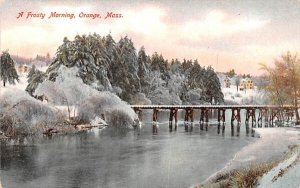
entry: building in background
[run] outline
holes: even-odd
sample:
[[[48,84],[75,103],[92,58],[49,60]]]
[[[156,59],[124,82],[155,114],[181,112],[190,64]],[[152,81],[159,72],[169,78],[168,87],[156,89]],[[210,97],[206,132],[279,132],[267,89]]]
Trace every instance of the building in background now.
[[[227,76],[224,80],[224,83],[226,88],[230,88],[231,84],[231,82],[229,78]]]
[[[254,89],[254,84],[251,78],[244,78],[246,79],[242,79],[240,83],[240,87],[239,85],[240,90],[249,89]]]

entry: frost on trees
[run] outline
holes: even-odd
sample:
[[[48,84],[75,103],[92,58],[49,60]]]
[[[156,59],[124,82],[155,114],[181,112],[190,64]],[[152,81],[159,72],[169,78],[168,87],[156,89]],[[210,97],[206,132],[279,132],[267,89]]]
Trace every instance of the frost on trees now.
[[[59,76],[59,70],[62,65],[68,68],[76,67],[78,69],[77,76],[86,84],[99,91],[109,91],[118,95],[121,99],[134,104],[149,104],[151,100],[151,104],[171,104],[192,103],[188,98],[189,91],[199,91],[200,99],[196,99],[197,102],[210,103],[214,101],[217,103],[223,103],[224,99],[217,76],[211,67],[206,68],[200,66],[197,60],[184,60],[181,63],[178,59],[172,60],[170,64],[161,54],[155,53],[150,56],[146,54],[144,47],[139,50],[137,55],[133,42],[127,37],[123,37],[116,43],[110,35],[102,37],[97,34],[88,35],[77,35],[73,41],[69,40],[65,38],[62,45],[57,50],[56,57],[46,71],[45,77],[41,74],[36,74],[35,79],[29,79],[29,83],[27,91],[32,94],[39,84],[45,80],[54,82]]]
[[[15,68],[15,64],[13,60],[7,50],[2,53],[0,60],[0,73],[1,79],[3,82],[3,86],[5,87],[7,82],[10,84],[15,84],[15,80],[19,81],[19,77],[17,73]]]
[[[33,96],[33,94],[38,85],[43,82],[46,78],[46,74],[43,72],[35,68],[35,65],[33,65],[29,72],[27,76],[27,80],[29,84],[27,86],[25,90],[32,96]]]
[[[166,85],[167,85],[167,82],[162,79],[159,71],[154,71],[156,72],[149,72],[149,74],[145,76],[145,81],[146,79],[149,86],[147,90],[145,90],[145,92],[147,96],[152,102],[152,104],[174,104],[174,105],[182,103],[178,95],[175,93],[169,90]]]
[[[127,104],[114,94],[109,92],[100,92],[85,84],[83,82],[81,78],[77,76],[79,71],[77,67],[70,68],[64,67],[66,66],[62,66],[57,71],[58,75],[56,78],[55,82],[47,80],[40,84],[37,88],[34,94],[38,96],[44,96],[48,101],[50,103],[57,106],[65,106],[67,109],[69,118],[74,115],[79,117],[79,119],[83,122],[89,123],[97,117],[104,115],[105,120],[112,125],[124,125],[128,126],[133,122],[136,117],[135,113]],[[119,119],[111,118],[111,116],[115,116],[115,112],[120,115]],[[120,122],[116,120],[124,120],[124,122]]]
[[[79,104],[78,111],[78,117],[85,122],[88,122],[96,118],[98,117],[96,116],[104,117],[104,119],[109,125],[117,127],[122,127],[126,128],[132,125],[133,125],[134,120],[137,119],[137,116],[130,106],[119,98],[119,97],[109,92],[101,92],[97,94],[89,97],[84,100]]]
[[[40,134],[48,128],[56,128],[62,130],[66,128],[64,123],[65,117],[58,109],[54,108],[42,103],[42,102],[31,97],[26,92],[19,90],[15,90],[6,92],[0,99],[0,129],[4,134],[13,138],[21,136]]]

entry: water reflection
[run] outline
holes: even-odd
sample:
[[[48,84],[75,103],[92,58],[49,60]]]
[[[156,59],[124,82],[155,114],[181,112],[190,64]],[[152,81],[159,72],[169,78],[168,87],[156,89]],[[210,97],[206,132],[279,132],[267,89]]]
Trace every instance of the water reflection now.
[[[158,123],[157,122],[153,122],[152,128],[152,132],[153,134],[157,134],[158,132]]]
[[[192,122],[183,122],[183,125],[185,132],[191,132],[193,131],[195,127],[199,127],[199,130],[202,131],[207,131],[212,128],[216,127],[217,134],[223,133],[222,134],[224,137],[226,127],[226,123],[225,122],[216,124],[210,124],[207,122],[196,124]],[[252,125],[250,129],[249,123],[241,124],[243,123],[230,123],[230,130],[231,136],[235,136],[239,137],[240,135],[241,129],[245,131],[245,135],[248,136],[254,136],[254,132],[253,128],[257,127],[256,126],[256,124],[250,124]],[[154,134],[158,134],[159,132],[159,123],[157,122],[153,122],[152,125],[152,133]],[[176,131],[179,124],[177,122],[174,127],[172,122],[169,122],[169,132]],[[243,126],[246,128],[241,128]],[[250,132],[251,129],[251,134],[249,134]]]
[[[142,126],[132,130],[109,128],[102,130],[95,130],[74,135],[54,136],[50,138],[44,137],[29,144],[21,146],[1,145],[1,179],[3,187],[7,188],[14,187],[102,187],[130,187],[134,188],[143,187],[189,187],[204,180],[211,174],[225,166],[229,160],[233,158],[234,154],[247,144],[255,140],[246,134],[246,126],[233,127],[235,136],[231,136],[232,134],[229,126],[225,128],[226,123],[220,124],[203,122],[201,131],[201,124],[179,122],[170,126],[168,119],[168,114],[161,113],[158,122],[146,121],[148,119],[152,120],[151,115],[142,117],[145,121]],[[197,113],[194,118],[198,120]]]

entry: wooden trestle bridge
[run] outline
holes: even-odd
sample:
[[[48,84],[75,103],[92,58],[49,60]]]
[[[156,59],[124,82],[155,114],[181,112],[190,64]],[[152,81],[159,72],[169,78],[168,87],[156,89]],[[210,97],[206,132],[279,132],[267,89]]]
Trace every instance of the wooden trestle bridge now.
[[[169,117],[169,122],[173,122],[174,119],[177,126],[178,116],[178,110],[180,109],[185,111],[184,120],[185,124],[189,122],[193,123],[194,119],[194,112],[196,111],[200,112],[200,125],[204,123],[208,123],[210,118],[209,113],[213,110],[217,111],[217,119],[219,124],[223,123],[224,124],[226,120],[225,117],[225,110],[231,111],[231,125],[236,121],[239,125],[241,122],[241,110],[245,110],[245,123],[247,124],[252,123],[252,126],[258,124],[259,127],[262,127],[263,122],[265,123],[265,127],[270,126],[274,126],[275,121],[283,122],[284,121],[290,121],[294,116],[296,109],[294,106],[284,105],[285,106],[269,105],[131,105],[135,112],[141,117],[142,112],[144,109],[153,110],[153,122],[157,122],[158,120],[159,111],[163,110],[166,111],[166,110],[170,112]],[[258,113],[258,118],[255,117]]]

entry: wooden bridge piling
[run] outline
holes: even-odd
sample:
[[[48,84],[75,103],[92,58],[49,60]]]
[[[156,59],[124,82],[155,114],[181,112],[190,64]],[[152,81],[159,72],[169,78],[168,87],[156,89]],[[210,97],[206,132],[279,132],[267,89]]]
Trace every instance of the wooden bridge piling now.
[[[191,124],[192,122],[193,124],[193,108],[191,107],[189,107],[185,109],[185,118],[184,119],[185,123],[188,123],[190,119]]]
[[[241,123],[240,108],[232,108],[232,110],[231,123],[233,123],[236,119],[239,125],[240,122]]]
[[[218,111],[218,123],[222,122],[225,123],[225,110],[226,112],[225,108],[219,108]]]
[[[265,123],[265,127],[268,127],[268,120],[269,122],[268,116],[269,110],[266,108],[260,108],[259,111],[258,118],[257,123],[258,121],[258,127],[262,127],[263,121],[263,119]]]
[[[280,108],[274,108],[270,110],[270,126],[274,127],[274,123],[275,119],[275,117],[277,121],[282,122],[282,113]]]
[[[205,122],[206,131],[208,129],[208,125],[209,117],[210,109],[208,108],[204,108],[200,109],[200,120],[199,125],[200,123],[200,129],[203,130],[203,126]]]
[[[185,130],[188,131],[188,125],[190,119],[191,126],[192,128],[193,122],[193,108],[191,107],[189,107],[185,109],[185,115],[184,122]]]
[[[287,109],[285,109],[285,112],[286,122],[290,122],[293,118],[294,117],[295,109],[291,108]]]
[[[294,117],[295,111],[297,110],[294,106],[286,105],[282,106],[274,105],[131,105],[133,109],[139,117],[140,120],[142,117],[142,109],[153,109],[153,114],[152,118],[153,122],[158,122],[159,110],[170,110],[169,115],[170,129],[175,120],[175,128],[177,127],[178,117],[178,110],[181,109],[185,110],[184,119],[184,125],[188,126],[189,123],[193,124],[194,111],[199,109],[200,113],[200,129],[203,130],[205,123],[207,131],[210,113],[215,110],[217,113],[218,128],[218,132],[220,132],[221,124],[223,124],[222,129],[225,130],[226,116],[225,114],[226,110],[231,110],[231,121],[232,125],[236,120],[239,126],[241,122],[241,111],[242,109],[246,111],[246,116],[245,121],[246,127],[249,127],[249,123],[253,122],[252,123],[252,128],[257,122],[259,127],[262,127],[263,122],[265,123],[265,127],[278,125],[277,126],[282,125],[283,121],[291,121]],[[256,110],[258,110],[258,118],[256,121]],[[278,121],[281,124],[277,124]],[[154,128],[158,128],[155,125]]]
[[[136,114],[137,114],[140,121],[142,121],[142,108],[136,107],[133,108],[133,109]]]
[[[169,122],[169,128],[173,129],[172,128],[173,118],[175,122],[175,130],[177,126],[177,116],[178,108],[172,108],[170,109]]]
[[[158,120],[159,108],[153,108],[153,122],[157,122]]]
[[[252,121],[252,127],[256,125],[256,118],[255,114],[256,110],[255,108],[247,108],[246,111],[246,116],[245,123],[249,123],[250,117]]]

